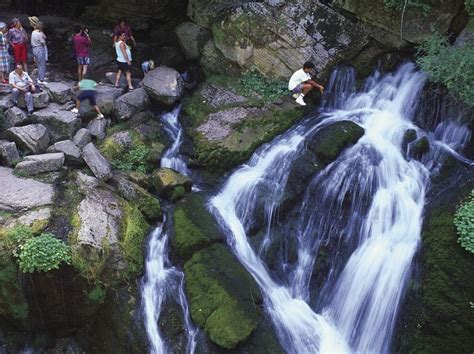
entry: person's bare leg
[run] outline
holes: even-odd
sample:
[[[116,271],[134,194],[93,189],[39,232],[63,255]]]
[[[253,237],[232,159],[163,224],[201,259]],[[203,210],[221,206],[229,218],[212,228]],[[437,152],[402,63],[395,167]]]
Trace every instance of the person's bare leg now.
[[[131,80],[131,72],[129,71],[126,72],[126,77],[128,85],[129,90],[130,89],[134,89],[133,88]]]
[[[5,79],[4,73],[2,72],[0,72],[0,80],[2,83]]]
[[[102,114],[98,105],[95,105],[94,108],[99,115],[103,115]]]
[[[80,100],[76,100],[76,109],[79,110],[80,106]]]
[[[313,86],[310,84],[303,84],[303,88],[302,92],[304,96],[305,95],[313,89]]]
[[[82,65],[78,65],[78,72],[77,70],[78,74],[78,82],[82,80]]]
[[[118,70],[117,75],[116,73],[115,87],[119,87],[119,82],[121,75],[121,70]]]
[[[83,79],[86,75],[88,70],[88,65],[83,65],[82,76]]]

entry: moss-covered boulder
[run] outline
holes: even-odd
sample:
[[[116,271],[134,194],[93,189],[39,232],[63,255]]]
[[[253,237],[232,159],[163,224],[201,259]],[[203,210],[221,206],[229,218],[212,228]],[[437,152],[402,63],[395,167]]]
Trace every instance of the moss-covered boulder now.
[[[245,342],[257,327],[260,315],[260,304],[262,299],[256,283],[225,245],[215,244],[195,254],[184,266],[186,286],[185,290],[189,300],[192,318],[196,323],[206,331],[212,341],[222,347],[228,349],[234,348],[241,343]]]
[[[153,174],[152,178],[154,187],[156,192],[161,196],[167,198],[171,198],[175,194],[178,189],[183,189],[187,192],[190,192],[192,187],[192,182],[190,178],[170,168],[158,168]]]
[[[308,149],[314,152],[316,155],[323,163],[328,164],[335,160],[343,150],[357,142],[364,134],[364,129],[355,123],[348,121],[340,121],[329,125],[316,132],[307,142]]]
[[[193,254],[207,247],[216,242],[224,241],[224,239],[213,217],[206,208],[204,204],[204,200],[199,194],[191,194],[179,203],[175,209],[173,221],[175,234],[171,241],[171,245],[174,253],[184,261],[188,260]]]
[[[429,140],[425,135],[414,142],[413,143],[410,147],[410,154],[414,157],[418,159],[419,159],[430,150],[430,144]]]

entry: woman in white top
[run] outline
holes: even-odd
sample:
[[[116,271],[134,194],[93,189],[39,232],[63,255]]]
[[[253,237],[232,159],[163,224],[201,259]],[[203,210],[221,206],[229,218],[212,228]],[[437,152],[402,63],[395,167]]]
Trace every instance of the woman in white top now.
[[[134,89],[131,82],[131,71],[132,57],[130,47],[125,43],[126,37],[125,32],[119,32],[118,35],[117,40],[115,43],[115,47],[117,58],[118,71],[116,76],[115,87],[119,87],[119,82],[122,72],[125,72],[126,77],[128,85],[128,90],[131,91]]]
[[[35,60],[38,67],[38,77],[37,84],[48,84],[45,80],[46,62],[47,58],[46,41],[46,36],[43,31],[43,22],[37,22],[34,27],[35,28],[31,36],[31,43]]]

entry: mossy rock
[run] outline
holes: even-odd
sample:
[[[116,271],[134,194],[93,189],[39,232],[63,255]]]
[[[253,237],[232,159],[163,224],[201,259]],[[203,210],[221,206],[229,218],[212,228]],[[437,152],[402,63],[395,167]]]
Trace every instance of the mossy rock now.
[[[411,155],[418,159],[419,159],[430,150],[430,145],[429,140],[425,135],[417,140],[411,145],[410,149]]]
[[[2,252],[0,259],[0,316],[5,319],[7,319],[18,326],[23,327],[25,326],[29,311],[29,306],[20,281],[19,270],[15,260],[10,256]]]
[[[170,168],[158,168],[153,174],[152,178],[154,187],[156,192],[161,196],[165,198],[170,198],[173,194],[174,190],[179,187],[183,187],[186,192],[190,192],[192,187],[192,183],[191,179]]]
[[[216,242],[221,242],[224,240],[222,235],[214,218],[205,207],[203,198],[197,194],[191,194],[178,204],[174,212],[174,226],[175,234],[171,241],[171,246],[174,252],[184,261],[188,260],[194,253]]]
[[[189,300],[192,318],[200,327],[204,328],[211,341],[224,348],[231,349],[246,341],[258,325],[260,316],[260,306],[262,299],[256,283],[226,246],[219,244],[215,244],[195,254],[184,266],[186,286],[186,293]]]
[[[328,164],[334,161],[344,149],[356,143],[364,134],[364,129],[355,123],[348,121],[341,121],[329,125],[316,132],[308,141],[308,148],[316,154],[316,155],[323,163]]]

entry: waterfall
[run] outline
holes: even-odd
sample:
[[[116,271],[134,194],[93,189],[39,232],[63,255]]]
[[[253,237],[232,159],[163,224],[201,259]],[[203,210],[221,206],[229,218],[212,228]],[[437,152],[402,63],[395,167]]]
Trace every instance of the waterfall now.
[[[289,353],[385,353],[389,352],[398,311],[410,275],[412,260],[419,244],[426,190],[429,185],[430,166],[441,150],[452,150],[452,155],[460,155],[456,152],[469,138],[467,128],[459,125],[444,127],[432,134],[425,133],[413,124],[413,118],[420,91],[426,78],[413,64],[408,63],[401,66],[395,73],[383,75],[377,72],[368,79],[362,89],[356,93],[354,75],[350,69],[333,73],[320,117],[306,120],[255,152],[249,162],[238,169],[229,177],[219,193],[210,200],[209,206],[227,236],[227,242],[240,261],[256,280],[263,294],[265,308],[272,320],[282,346]],[[304,150],[304,142],[325,125],[342,120],[350,120],[364,128],[366,133],[356,144],[346,150],[322,171],[316,174],[306,188],[301,204],[293,215],[294,227],[286,228],[286,237],[297,241],[297,260],[291,265],[281,265],[279,270],[271,269],[262,258],[273,239],[278,207],[285,189],[292,162]],[[423,134],[428,134],[435,149],[420,162],[405,156],[402,150],[404,132],[409,128]],[[330,248],[329,263],[331,267],[319,292],[312,291],[311,282],[321,246]],[[248,231],[253,224],[257,209],[265,211],[265,226],[262,246],[256,250],[249,244]]]
[[[150,345],[150,352],[154,354],[162,354],[171,352],[162,336],[158,325],[162,307],[166,300],[172,300],[178,303],[182,310],[187,339],[186,353],[191,354],[195,352],[197,329],[191,321],[189,307],[184,292],[184,276],[183,272],[172,266],[168,257],[168,240],[171,233],[172,224],[169,217],[172,213],[172,208],[164,208],[164,222],[153,230],[149,238],[145,267],[145,275],[142,282],[142,299],[145,321],[145,325]],[[170,112],[164,113],[162,117],[166,131],[172,141],[172,145],[165,153],[161,161],[161,167],[170,167],[186,175],[190,174],[185,162],[179,154],[179,148],[182,142],[182,128],[178,120],[181,108],[180,104]]]

